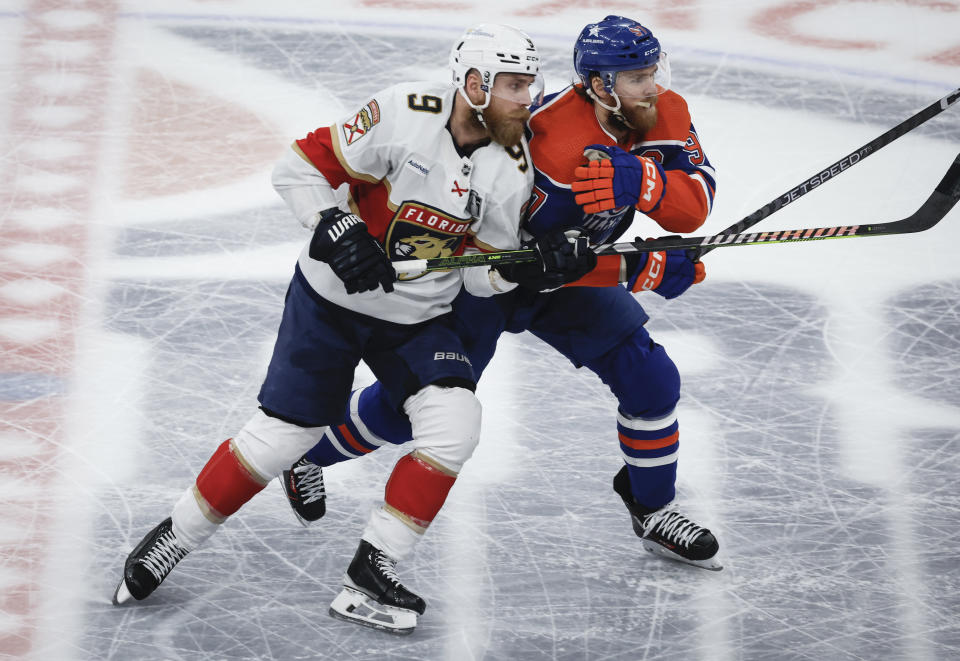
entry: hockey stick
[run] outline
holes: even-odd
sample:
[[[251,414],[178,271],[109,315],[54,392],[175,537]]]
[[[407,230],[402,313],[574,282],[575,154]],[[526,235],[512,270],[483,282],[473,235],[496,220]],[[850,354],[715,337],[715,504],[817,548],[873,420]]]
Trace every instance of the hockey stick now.
[[[596,250],[597,256],[660,251],[665,250],[700,249],[768,243],[785,243],[828,239],[903,234],[924,231],[934,226],[949,212],[960,199],[960,154],[958,154],[937,187],[915,213],[904,219],[877,224],[840,226],[749,233],[721,234],[696,237],[668,237],[643,241],[617,243],[601,246]],[[517,250],[394,262],[394,266],[398,273],[414,273],[486,265],[536,261],[534,249]]]
[[[724,230],[710,239],[727,235],[734,236],[749,236],[741,233],[854,165],[876,151],[923,124],[960,100],[960,87],[915,114],[863,146],[847,155]],[[520,250],[493,253],[421,260],[406,260],[393,263],[398,273],[412,273],[497,263],[506,263],[530,260],[531,251]],[[721,245],[734,245],[717,241],[701,246],[701,255],[706,253]],[[658,245],[650,250],[674,249],[673,245],[663,243],[667,239],[660,239]],[[621,243],[614,246],[635,246],[632,251],[647,252],[636,248],[635,243]],[[438,260],[456,260],[445,266],[436,265]],[[700,243],[681,246],[684,247],[700,247]],[[818,228],[810,231],[828,230],[832,228]],[[696,237],[682,240],[697,241]],[[746,241],[740,241],[737,245],[743,245]],[[642,245],[654,245],[648,241]],[[815,238],[829,238],[824,235]]]
[[[823,169],[806,180],[724,230],[718,234],[739,234],[843,172],[873,153],[921,125],[941,113],[960,99],[960,87],[864,145]],[[718,246],[713,245],[702,248],[701,255],[705,254]]]

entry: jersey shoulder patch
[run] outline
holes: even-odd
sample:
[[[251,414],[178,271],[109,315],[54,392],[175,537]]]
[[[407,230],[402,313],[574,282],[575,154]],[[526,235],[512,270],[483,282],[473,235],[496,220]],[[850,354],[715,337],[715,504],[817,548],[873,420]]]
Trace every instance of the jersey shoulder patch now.
[[[342,125],[342,130],[345,144],[350,145],[364,137],[374,126],[380,122],[380,108],[376,99],[371,99],[368,103],[361,108],[355,115],[353,119],[344,121]]]

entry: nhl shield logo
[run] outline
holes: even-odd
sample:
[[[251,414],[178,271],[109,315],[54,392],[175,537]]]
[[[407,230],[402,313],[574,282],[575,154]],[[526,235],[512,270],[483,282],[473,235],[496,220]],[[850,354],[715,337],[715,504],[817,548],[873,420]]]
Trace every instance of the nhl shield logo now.
[[[473,219],[461,219],[419,202],[407,201],[401,205],[390,224],[386,234],[386,244],[391,260],[426,259],[462,254],[468,229]],[[426,274],[401,275],[399,280],[413,280]]]

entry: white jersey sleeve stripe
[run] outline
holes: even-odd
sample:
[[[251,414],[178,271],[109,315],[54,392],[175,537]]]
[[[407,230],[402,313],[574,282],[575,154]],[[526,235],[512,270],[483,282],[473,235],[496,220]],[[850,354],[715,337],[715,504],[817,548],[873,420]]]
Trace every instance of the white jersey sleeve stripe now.
[[[658,146],[671,146],[683,148],[686,147],[686,142],[678,140],[653,140],[651,141],[644,141],[637,146],[646,149],[646,148]]]
[[[702,174],[694,173],[690,175],[691,179],[698,181],[703,189],[704,195],[707,203],[708,215],[712,212],[713,196],[707,183]]]

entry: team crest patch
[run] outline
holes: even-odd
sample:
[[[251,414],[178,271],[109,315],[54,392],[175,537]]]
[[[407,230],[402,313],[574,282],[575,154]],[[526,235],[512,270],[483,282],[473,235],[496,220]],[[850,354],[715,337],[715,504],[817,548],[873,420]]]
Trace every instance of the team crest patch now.
[[[368,131],[380,121],[380,112],[379,107],[375,99],[374,99],[360,109],[352,120],[344,122],[342,128],[346,144],[350,145],[366,135]]]
[[[421,203],[407,200],[399,208],[390,224],[386,234],[386,244],[390,260],[427,259],[462,254],[466,237],[473,219],[462,219]],[[409,280],[418,278],[425,274],[400,276],[400,280]]]

